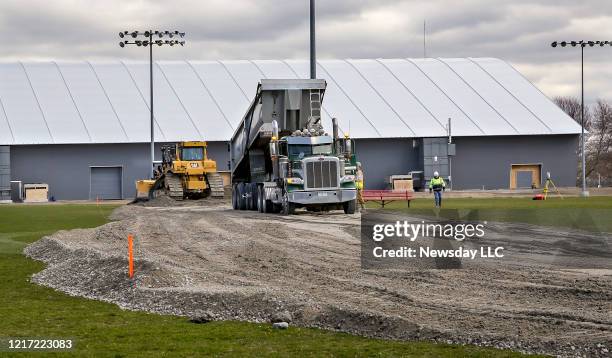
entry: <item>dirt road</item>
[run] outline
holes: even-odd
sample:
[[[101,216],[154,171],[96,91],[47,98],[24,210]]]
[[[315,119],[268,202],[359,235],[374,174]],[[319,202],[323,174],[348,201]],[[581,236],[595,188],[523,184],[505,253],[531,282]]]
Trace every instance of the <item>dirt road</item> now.
[[[48,268],[32,277],[35,282],[75,295],[113,302],[125,308],[214,319],[230,319],[264,321],[279,317],[298,325],[325,328],[376,337],[399,339],[421,339],[476,344],[566,356],[608,356],[612,345],[612,270],[556,270],[526,265],[484,264],[456,270],[425,270],[404,272],[393,270],[362,270],[360,264],[359,216],[337,213],[316,215],[304,212],[290,217],[233,211],[225,203],[207,205],[167,207],[124,206],[113,213],[116,221],[95,229],[62,231],[30,245],[25,251],[28,256],[48,262]],[[128,233],[136,235],[136,277],[132,284],[126,277],[126,237]],[[527,237],[537,231],[523,225],[516,231]],[[510,224],[504,224],[504,230],[513,230]]]

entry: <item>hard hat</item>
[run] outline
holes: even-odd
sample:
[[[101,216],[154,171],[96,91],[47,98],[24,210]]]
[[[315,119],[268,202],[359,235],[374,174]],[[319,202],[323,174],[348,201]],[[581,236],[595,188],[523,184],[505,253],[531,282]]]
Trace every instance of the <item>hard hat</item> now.
[[[438,177],[439,175],[440,174],[436,171],[434,171],[434,177]]]

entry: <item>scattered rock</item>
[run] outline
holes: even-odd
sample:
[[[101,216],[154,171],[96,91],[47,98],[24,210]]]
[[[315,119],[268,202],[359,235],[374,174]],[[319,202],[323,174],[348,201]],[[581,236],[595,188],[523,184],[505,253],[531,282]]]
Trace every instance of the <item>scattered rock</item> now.
[[[215,318],[214,314],[212,312],[208,311],[197,311],[189,318],[190,322],[198,324],[202,324],[207,323],[214,320]]]
[[[291,313],[285,310],[286,311],[277,312],[272,315],[271,319],[271,323],[286,322],[290,322],[292,321],[292,317]]]
[[[273,328],[278,329],[288,329],[289,325],[287,322],[277,322],[272,324]]]

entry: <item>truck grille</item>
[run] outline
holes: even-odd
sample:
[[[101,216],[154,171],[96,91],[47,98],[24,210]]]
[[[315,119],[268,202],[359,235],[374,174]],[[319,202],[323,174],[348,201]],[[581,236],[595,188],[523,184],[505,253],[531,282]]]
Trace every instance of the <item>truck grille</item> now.
[[[338,188],[338,174],[337,161],[325,160],[318,160],[316,161],[310,161],[306,163],[306,180],[305,184],[307,189],[332,188]]]

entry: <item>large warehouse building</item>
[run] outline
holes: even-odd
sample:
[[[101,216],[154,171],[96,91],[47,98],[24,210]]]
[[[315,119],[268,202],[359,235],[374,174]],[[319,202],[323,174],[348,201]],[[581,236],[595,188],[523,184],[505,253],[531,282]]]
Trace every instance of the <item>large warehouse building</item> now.
[[[331,117],[337,117],[343,130],[355,138],[357,154],[365,169],[366,188],[384,188],[389,175],[423,171],[426,178],[435,170],[451,180],[453,189],[490,189],[540,186],[549,171],[558,186],[575,186],[577,162],[575,155],[580,127],[510,65],[501,60],[488,58],[463,59],[402,59],[318,60],[318,77],[326,80],[328,85],[323,102],[323,122],[331,130]],[[135,194],[134,181],[148,175],[149,107],[149,63],[118,61],[114,62],[20,62],[0,64],[0,190],[7,188],[9,179],[26,183],[47,183],[50,195],[57,199],[132,198]],[[202,61],[156,62],[154,68],[156,141],[167,143],[185,140],[206,140],[209,144],[209,155],[217,160],[220,169],[228,170],[228,142],[254,95],[259,80],[263,78],[308,78],[308,62],[296,60],[263,60],[259,61]],[[450,118],[454,148],[449,153],[447,125]]]

